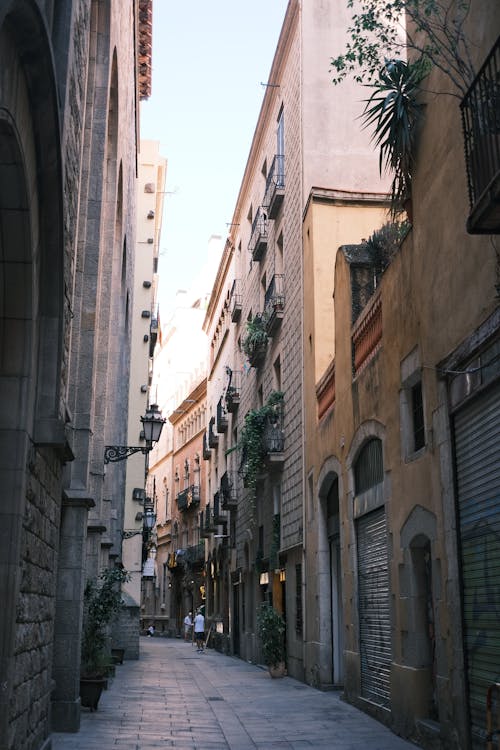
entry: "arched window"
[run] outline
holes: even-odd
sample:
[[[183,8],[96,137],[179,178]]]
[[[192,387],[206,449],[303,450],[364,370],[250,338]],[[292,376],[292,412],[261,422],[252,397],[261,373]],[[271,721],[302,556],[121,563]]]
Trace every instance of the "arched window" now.
[[[376,438],[371,438],[363,447],[357,459],[354,467],[355,489],[355,493],[359,494],[382,482],[383,480],[383,468],[382,443],[380,439]]]

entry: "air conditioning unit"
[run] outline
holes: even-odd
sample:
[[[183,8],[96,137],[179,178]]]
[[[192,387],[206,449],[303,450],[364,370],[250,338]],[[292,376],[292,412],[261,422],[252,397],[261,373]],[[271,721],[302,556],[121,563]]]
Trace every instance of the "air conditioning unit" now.
[[[145,494],[145,490],[142,488],[135,488],[133,489],[132,498],[133,500],[139,502],[144,503],[146,495]]]

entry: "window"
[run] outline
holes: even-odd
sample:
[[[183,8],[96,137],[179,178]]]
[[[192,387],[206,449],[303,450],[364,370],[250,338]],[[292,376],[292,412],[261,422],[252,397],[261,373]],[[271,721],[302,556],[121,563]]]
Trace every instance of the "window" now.
[[[296,598],[296,618],[295,627],[297,635],[302,635],[303,629],[303,621],[302,598],[302,564],[300,563],[295,565],[296,579],[295,600]]]
[[[425,446],[425,430],[423,404],[422,383],[420,381],[411,387],[411,398],[412,420],[414,451],[418,451]]]
[[[381,440],[374,438],[366,442],[359,455],[354,468],[355,482],[355,491],[358,495],[383,481],[383,467],[382,444]]]
[[[425,415],[424,402],[424,392],[419,354],[417,347],[401,362],[401,377],[402,385],[400,393],[401,449],[403,458],[408,461],[419,457],[426,444]]]

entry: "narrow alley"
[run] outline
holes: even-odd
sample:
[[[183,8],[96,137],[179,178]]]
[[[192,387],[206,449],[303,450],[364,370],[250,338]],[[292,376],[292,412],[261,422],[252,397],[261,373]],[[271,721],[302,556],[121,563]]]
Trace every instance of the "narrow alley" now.
[[[108,690],[102,694],[97,712],[82,710],[81,731],[76,734],[52,734],[52,750],[88,750],[117,748],[121,750],[149,750],[172,747],[187,750],[224,750],[330,748],[337,750],[400,750],[414,747],[362,712],[343,702],[338,692],[322,692],[288,677],[276,680],[271,679],[266,669],[211,650],[199,655],[195,647],[179,639],[141,638],[141,658],[137,661],[129,661],[116,668],[116,675]]]

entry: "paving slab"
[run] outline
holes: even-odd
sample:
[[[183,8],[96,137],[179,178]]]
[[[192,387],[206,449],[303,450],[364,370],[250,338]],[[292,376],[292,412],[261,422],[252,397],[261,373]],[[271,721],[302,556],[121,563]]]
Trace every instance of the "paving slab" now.
[[[265,668],[210,650],[200,655],[190,644],[179,639],[141,638],[139,661],[127,661],[116,667],[116,676],[101,697],[97,711],[82,709],[80,733],[52,733],[52,750],[154,750],[169,748],[180,750],[310,750],[315,747],[337,750],[416,750],[414,745],[398,737],[387,728],[364,713],[343,701],[339,692],[322,692],[288,677],[272,679]]]

